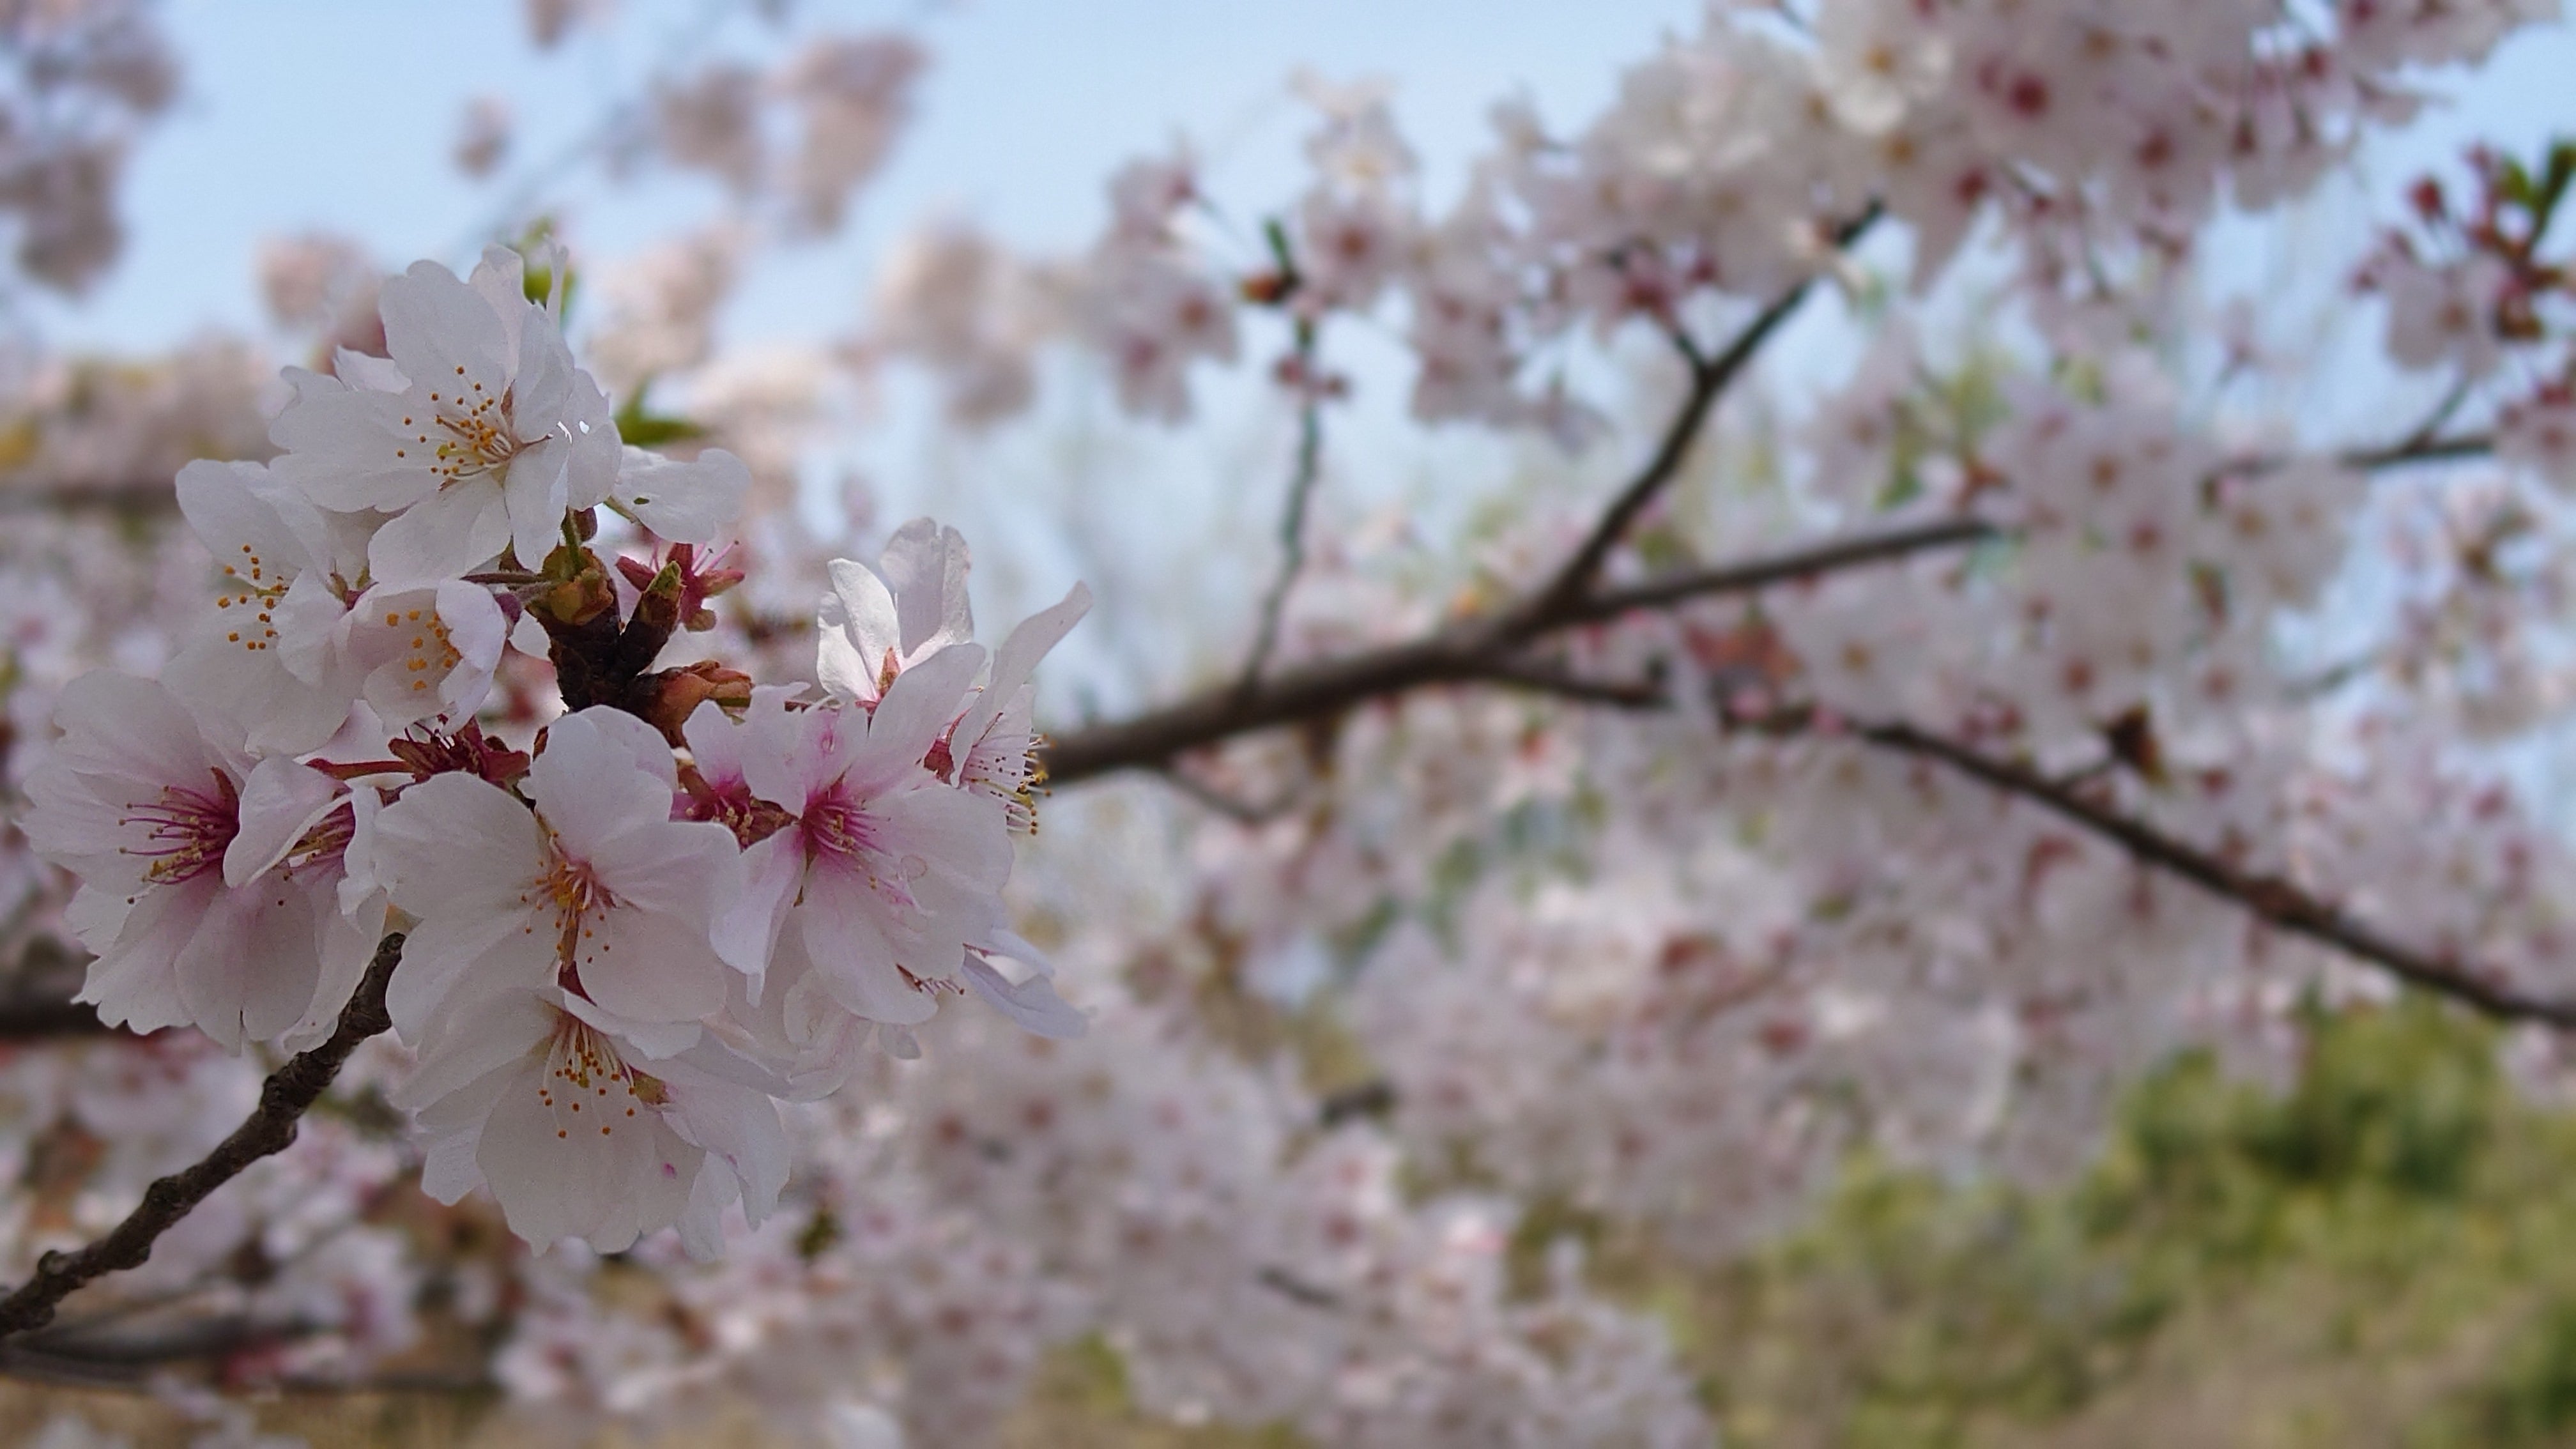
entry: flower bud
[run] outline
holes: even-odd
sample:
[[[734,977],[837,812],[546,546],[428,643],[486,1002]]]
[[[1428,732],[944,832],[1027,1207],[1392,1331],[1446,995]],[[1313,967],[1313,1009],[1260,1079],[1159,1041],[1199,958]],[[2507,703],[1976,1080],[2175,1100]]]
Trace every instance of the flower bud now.
[[[751,703],[752,679],[746,674],[713,661],[701,661],[692,665],[660,671],[649,679],[645,707],[639,713],[676,745],[683,743],[683,725],[702,704],[712,699],[722,708],[733,710],[747,708]]]

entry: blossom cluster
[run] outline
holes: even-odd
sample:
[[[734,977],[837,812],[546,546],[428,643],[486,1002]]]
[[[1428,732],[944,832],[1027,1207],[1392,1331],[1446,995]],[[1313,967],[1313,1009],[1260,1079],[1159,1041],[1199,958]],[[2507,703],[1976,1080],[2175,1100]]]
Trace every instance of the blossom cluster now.
[[[67,506],[0,537],[9,779],[39,806],[6,822],[83,880],[78,899],[0,832],[0,946],[79,939],[102,1013],[155,1035],[1,1050],[0,1174],[33,1186],[0,1227],[11,1269],[95,1235],[156,1176],[196,1159],[252,1097],[264,1055],[327,1033],[389,931],[406,937],[388,992],[400,1040],[363,1053],[302,1140],[166,1237],[137,1286],[279,1328],[213,1359],[232,1379],[351,1372],[465,1326],[515,1402],[578,1427],[753,1406],[813,1443],[978,1443],[1065,1360],[1110,1359],[1129,1408],[1170,1421],[1281,1425],[1328,1443],[1705,1443],[1690,1378],[1725,1363],[1588,1274],[1562,1224],[1685,1273],[1794,1224],[1854,1149],[1955,1174],[2047,1175],[2084,1161],[2123,1082],[2182,1048],[2278,1077],[2310,1005],[2384,999],[2391,980],[2294,929],[2306,902],[2524,998],[2576,1001],[2576,853],[2511,770],[2576,695],[2564,606],[2576,579],[2559,147],[2412,190],[2336,287],[2397,398],[2347,438],[2274,406],[2303,358],[2186,287],[2209,218],[2283,206],[2543,7],[2524,0],[2197,6],[1828,0],[1711,7],[1572,128],[1510,103],[1462,189],[1440,195],[1383,89],[1305,83],[1310,177],[1247,228],[1186,148],[1118,170],[1092,244],[1034,260],[950,217],[882,266],[869,317],[812,349],[728,347],[718,314],[765,246],[827,230],[909,109],[919,50],[858,39],[655,74],[611,134],[612,168],[648,158],[723,181],[722,215],[597,271],[584,374],[565,345],[557,257],[384,279],[352,244],[307,236],[263,259],[273,314],[315,358],[260,397],[250,349],[210,344],[149,368],[47,363],[0,429],[7,485]],[[1949,528],[1944,544],[1586,620],[1533,639],[1502,680],[1442,680],[1156,762],[1160,775],[1064,796],[1035,842],[1031,670],[1084,608],[1080,594],[977,646],[958,535],[923,521],[874,554],[867,483],[844,476],[847,534],[817,531],[815,454],[835,386],[918,362],[953,422],[990,425],[1038,405],[1059,343],[1147,422],[1188,419],[1204,372],[1248,361],[1313,410],[1383,380],[1330,372],[1343,337],[1400,338],[1414,416],[1571,445],[1487,486],[1462,466],[1396,507],[1328,432],[1316,514],[1279,611],[1277,673],[1503,616],[1597,518],[1611,418],[1673,406],[1745,322],[1801,297],[1862,331],[1840,379],[1784,400],[1745,375],[1603,563],[1607,590],[1884,529]],[[1071,472],[1055,502],[1121,624],[1096,702],[1232,717],[1262,690],[1145,661],[1233,656],[1240,561],[1173,547],[1184,497]],[[2186,879],[2060,807],[2072,801],[2214,864]],[[2526,1031],[2508,1062],[2535,1089],[2566,1090],[2565,1038]],[[1893,742],[1929,740],[2048,790],[2054,806]],[[176,492],[194,543],[135,511],[194,454]],[[595,4],[532,3],[540,38],[607,22]],[[1156,608],[1212,557],[1223,608]],[[1005,543],[1049,500],[1010,495]]]
[[[819,688],[761,686],[711,660],[655,670],[674,634],[713,626],[709,602],[741,579],[710,551],[737,518],[749,472],[721,448],[680,461],[621,444],[607,395],[574,362],[559,329],[560,288],[496,247],[467,279],[425,262],[380,287],[385,356],[339,350],[326,373],[290,370],[271,463],[194,462],[178,473],[178,506],[213,563],[213,596],[158,680],[104,670],[72,680],[55,711],[61,737],[26,782],[28,843],[82,882],[65,919],[93,959],[80,998],[132,1031],[192,1026],[222,1047],[306,1048],[330,1033],[390,932],[403,938],[386,1004],[417,1065],[390,1093],[420,1124],[428,1190],[446,1202],[485,1185],[531,1243],[577,1237],[610,1252],[667,1227],[710,1254],[726,1207],[765,1217],[787,1174],[777,1100],[828,1095],[875,1041],[900,1054],[945,996],[979,996],[1033,1031],[1078,1035],[1084,1020],[1053,994],[1044,957],[1011,932],[1000,894],[1012,866],[1012,830],[1033,830],[1031,674],[1088,605],[1080,589],[988,652],[972,640],[963,539],[924,520],[899,533],[878,567],[837,561],[819,615]],[[516,749],[477,722],[512,651],[550,661],[565,710]],[[592,546],[605,515],[642,551],[604,562]]]
[[[1622,78],[1613,105],[1578,132],[1558,133],[1523,99],[1495,107],[1493,144],[1447,211],[1433,210],[1382,87],[1302,87],[1323,122],[1307,141],[1312,182],[1277,218],[1268,253],[1235,256],[1187,223],[1205,200],[1189,153],[1128,165],[1109,182],[1111,222],[1087,255],[1039,266],[996,264],[972,229],[942,224],[917,245],[961,252],[954,261],[913,260],[890,280],[877,336],[945,379],[960,418],[984,422],[1026,405],[1026,388],[993,387],[1036,342],[1062,336],[1100,357],[1131,413],[1167,422],[1189,418],[1191,366],[1233,359],[1239,312],[1281,306],[1309,323],[1346,316],[1400,329],[1414,360],[1411,410],[1420,421],[1540,428],[1570,442],[1597,435],[1602,417],[1566,386],[1568,344],[1642,322],[1663,331],[1700,327],[1830,269],[1842,244],[1882,216],[1908,234],[1914,289],[1935,283],[1982,226],[2015,247],[2042,326],[2118,330],[2137,310],[2111,279],[2124,259],[2175,257],[2223,204],[2266,209],[2307,191],[2373,128],[2406,120],[2422,104],[2421,68],[2481,60],[2510,31],[2556,12],[2549,0],[2343,5],[2321,26],[2265,0],[2202,5],[2181,25],[2110,0],[2032,6],[2012,0],[1836,0],[1811,6],[1712,4],[1698,33],[1676,35]],[[2452,265],[2466,287],[2504,270],[2488,257]],[[2409,274],[2391,281],[2392,297],[2436,296]]]

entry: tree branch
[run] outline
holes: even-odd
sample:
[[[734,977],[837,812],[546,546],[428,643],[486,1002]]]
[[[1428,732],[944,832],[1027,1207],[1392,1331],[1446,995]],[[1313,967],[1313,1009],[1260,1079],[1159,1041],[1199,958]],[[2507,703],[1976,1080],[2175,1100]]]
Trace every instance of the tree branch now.
[[[327,1041],[289,1060],[264,1082],[258,1108],[202,1161],[149,1185],[139,1206],[106,1236],[73,1253],[49,1252],[40,1259],[35,1276],[0,1301],[0,1339],[48,1325],[61,1301],[79,1287],[108,1273],[134,1267],[147,1260],[155,1240],[213,1192],[258,1160],[283,1150],[295,1140],[298,1119],[321,1097],[357,1045],[391,1027],[384,1000],[388,982],[401,954],[404,935],[390,932],[381,940],[367,973]]]
[[[1712,357],[1703,358],[1685,333],[1673,334],[1689,372],[1689,389],[1654,454],[1596,521],[1586,537],[1549,582],[1525,606],[1531,613],[1544,615],[1571,605],[1590,591],[1605,561],[1636,519],[1677,476],[1714,405],[1777,329],[1798,309],[1815,284],[1812,276],[1781,293]],[[1850,246],[1878,219],[1882,209],[1874,202],[1856,218],[1837,229],[1833,243],[1838,250]]]
[[[1625,681],[1588,678],[1551,663],[1532,660],[1499,661],[1483,670],[1477,677],[1480,682],[1617,709],[1650,710],[1662,708],[1670,702],[1670,695],[1658,679]]]
[[[85,1037],[132,1036],[121,1028],[107,1026],[99,1017],[94,1007],[64,998],[47,998],[30,995],[0,1001],[0,1046]]]
[[[2304,937],[2374,965],[2406,982],[2502,1020],[2539,1022],[2562,1029],[2576,1028],[2576,1001],[2530,995],[2503,984],[2502,974],[2432,956],[2382,933],[2289,881],[2239,870],[2217,856],[2085,797],[2073,784],[2050,780],[2019,764],[1991,757],[1903,722],[1845,722],[1839,721],[1840,734],[1875,747],[1928,760],[2043,808],[2126,851],[2134,858],[2236,903],[2274,928]],[[1813,711],[1800,711],[1729,722],[1739,729],[1777,735],[1811,732],[1818,721]]]
[[[2115,813],[2018,765],[1983,756],[1959,744],[1899,722],[1866,726],[1854,732],[1875,746],[1936,761],[2005,792],[2030,801],[2124,848],[2134,857],[2238,903],[2269,924],[2375,964],[2403,981],[2451,998],[2499,1019],[2539,1021],[2562,1029],[2576,1027],[2576,1002],[2528,995],[2501,983],[2501,975],[2433,957],[2383,934],[2286,880],[2242,872],[2219,858],[2134,819]]]
[[[1160,767],[1181,754],[1246,734],[1335,715],[1367,702],[1435,684],[1533,682],[1509,677],[1524,666],[1517,656],[1525,646],[1563,630],[1710,597],[1755,591],[1770,585],[2003,537],[1993,525],[1971,517],[1956,517],[1829,541],[1765,557],[1702,569],[1680,570],[1620,588],[1585,591],[1548,602],[1543,591],[1491,615],[1450,625],[1419,639],[1310,664],[1256,683],[1207,690],[1134,717],[1062,733],[1045,750],[1050,780],[1063,785],[1127,769]],[[2482,456],[2492,451],[2492,436],[2477,433],[2348,450],[2335,456],[2347,468],[2378,470]],[[1685,448],[1701,406],[1693,395],[1666,436]],[[1628,489],[1651,493],[1669,446]],[[2262,457],[2233,465],[2230,472],[2266,471],[2284,460]]]
[[[156,477],[128,480],[70,482],[18,480],[0,481],[0,514],[38,510],[72,513],[109,513],[143,517],[177,512],[175,487],[169,474]]]
[[[1297,322],[1294,383],[1301,391],[1296,449],[1279,537],[1282,552],[1279,570],[1261,605],[1256,634],[1237,690],[1246,694],[1254,691],[1276,647],[1286,603],[1304,563],[1308,512],[1321,465],[1323,385],[1316,372],[1317,328],[1310,319]]]
[[[2346,467],[2369,471],[2482,457],[2492,454],[2495,440],[2491,433],[2478,432],[2442,437],[2411,437],[2398,443],[2375,448],[2349,450],[2337,456]]]
[[[1130,718],[1063,733],[1047,745],[1044,758],[1051,782],[1065,785],[1120,770],[1160,767],[1179,755],[1241,735],[1339,714],[1364,703],[1437,683],[1530,682],[1510,677],[1527,669],[1519,655],[1525,646],[1552,633],[1646,609],[1666,608],[1698,599],[1749,592],[1790,580],[1994,538],[1993,526],[1972,518],[1954,518],[1840,539],[1725,566],[1679,571],[1621,589],[1587,594],[1543,612],[1521,608],[1448,626],[1414,641],[1368,650],[1273,675],[1248,692],[1228,684]]]
[[[119,1335],[50,1331],[29,1333],[0,1348],[0,1373],[16,1378],[104,1387],[134,1386],[170,1364],[222,1359],[294,1341],[314,1331],[306,1323],[272,1321],[239,1314],[224,1314],[183,1322],[154,1333]]]
[[[1294,787],[1281,791],[1273,800],[1247,801],[1236,798],[1190,774],[1186,768],[1174,764],[1160,771],[1163,778],[1178,791],[1211,811],[1246,826],[1259,826],[1282,817],[1296,806],[1302,792]]]

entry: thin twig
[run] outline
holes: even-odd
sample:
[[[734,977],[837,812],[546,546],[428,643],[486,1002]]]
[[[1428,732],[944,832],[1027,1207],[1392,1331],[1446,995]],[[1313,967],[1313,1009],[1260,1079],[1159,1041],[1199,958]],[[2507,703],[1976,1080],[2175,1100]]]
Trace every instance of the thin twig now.
[[[2473,391],[2471,379],[2464,376],[2454,382],[2434,409],[2397,445],[2400,450],[2419,448],[2435,441]]]
[[[1534,614],[1549,614],[1590,592],[1604,563],[1635,520],[1677,476],[1716,402],[1775,332],[1798,309],[1815,284],[1812,277],[1786,289],[1737,333],[1723,350],[1704,359],[1684,331],[1672,334],[1690,376],[1685,399],[1649,460],[1602,513],[1584,539],[1548,583],[1533,595],[1526,607]],[[1835,231],[1836,248],[1849,248],[1878,219],[1882,209],[1874,202],[1857,217]]]
[[[1255,1280],[1261,1285],[1304,1306],[1324,1311],[1337,1311],[1341,1305],[1341,1298],[1332,1291],[1307,1282],[1284,1269],[1273,1266],[1260,1269]]]
[[[1297,445],[1279,534],[1281,561],[1277,575],[1264,598],[1254,640],[1237,689],[1242,694],[1254,693],[1276,647],[1288,597],[1303,567],[1306,551],[1307,516],[1320,472],[1322,449],[1322,385],[1317,373],[1317,328],[1311,320],[1299,319],[1295,335],[1296,384],[1301,391]]]
[[[0,1301],[0,1340],[48,1325],[61,1301],[79,1287],[108,1273],[134,1267],[147,1260],[155,1240],[217,1189],[259,1159],[283,1150],[295,1140],[298,1120],[322,1095],[358,1044],[390,1028],[385,1002],[387,983],[401,955],[404,935],[390,932],[381,940],[367,973],[327,1041],[289,1060],[264,1082],[258,1107],[234,1132],[198,1163],[150,1184],[139,1206],[104,1237],[72,1253],[49,1252],[40,1259],[35,1276]]]
[[[2495,440],[2491,433],[2479,432],[2451,436],[2404,440],[2397,444],[2373,449],[2350,450],[2338,455],[2338,461],[2347,467],[2365,471],[2375,471],[2410,465],[2435,463],[2489,456],[2494,452]]]
[[[2576,1001],[2530,996],[2502,983],[2501,975],[2428,955],[2378,932],[2288,881],[2241,871],[2218,858],[2134,819],[2113,812],[2012,763],[1996,760],[1902,722],[1866,726],[1855,732],[1872,745],[1936,761],[2008,793],[2027,799],[2123,847],[2134,857],[2237,902],[2269,924],[2370,962],[2411,984],[2444,995],[2499,1019],[2537,1021],[2561,1028],[2576,1027]]]
[[[2530,995],[2503,984],[2504,974],[2428,954],[2379,932],[2292,882],[2241,870],[2217,856],[2086,797],[2076,788],[1905,723],[1839,720],[1837,734],[1869,745],[1936,763],[2047,810],[2120,847],[2137,860],[2191,882],[2242,907],[2271,926],[2307,938],[2377,966],[2404,981],[2502,1020],[2539,1022],[2563,1029],[2576,1028],[2576,1001]],[[1818,724],[1811,710],[1731,720],[1736,728],[1772,735],[1808,733]]]

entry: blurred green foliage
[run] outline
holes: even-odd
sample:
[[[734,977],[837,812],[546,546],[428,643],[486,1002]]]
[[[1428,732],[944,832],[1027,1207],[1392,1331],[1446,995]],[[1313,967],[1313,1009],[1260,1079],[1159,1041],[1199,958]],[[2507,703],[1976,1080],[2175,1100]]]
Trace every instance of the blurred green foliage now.
[[[2229,1079],[2205,1056],[2182,1058],[2132,1091],[2103,1157],[2076,1182],[2051,1190],[1956,1184],[1860,1162],[1807,1230],[1749,1259],[1680,1281],[1655,1269],[1656,1253],[1605,1254],[1604,1271],[1631,1278],[1674,1327],[1734,1445],[1868,1449],[1985,1445],[2512,1446],[2576,1444],[2576,1185],[2576,1117],[2530,1102],[2499,1074],[2493,1030],[2440,1006],[2414,1002],[2318,1019],[2300,1073],[2286,1091]]]

